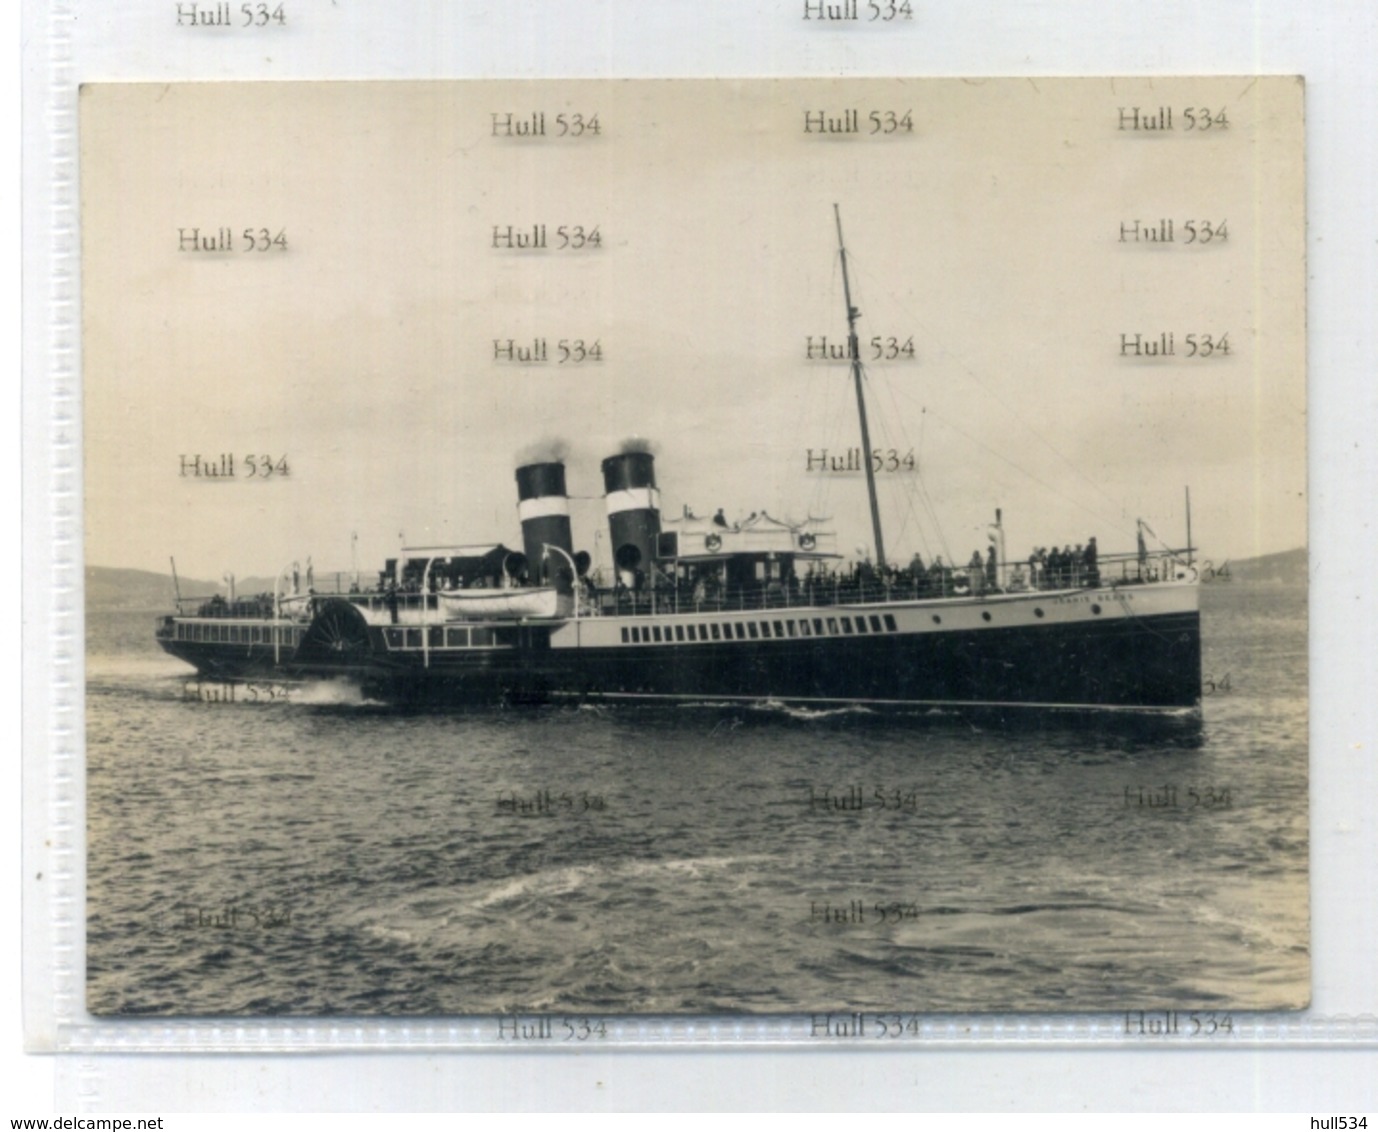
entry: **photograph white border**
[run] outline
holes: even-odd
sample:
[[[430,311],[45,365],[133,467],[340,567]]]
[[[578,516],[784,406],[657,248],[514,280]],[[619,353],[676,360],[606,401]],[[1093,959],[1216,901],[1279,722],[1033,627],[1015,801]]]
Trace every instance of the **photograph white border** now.
[[[1378,1044],[1378,971],[1372,961],[1378,843],[1369,806],[1374,798],[1375,587],[1365,551],[1378,472],[1371,437],[1378,418],[1373,344],[1375,183],[1375,14],[1361,5],[1212,4],[1048,3],[998,12],[916,1],[914,23],[890,33],[824,30],[800,20],[803,1],[747,6],[719,0],[651,9],[598,0],[585,4],[434,4],[404,20],[379,7],[296,4],[309,18],[280,44],[242,47],[177,31],[169,0],[141,0],[117,9],[79,0],[43,7],[33,0],[24,9],[24,583],[24,1032],[30,1050],[72,1050],[59,1075],[60,1098],[74,1106],[93,1079],[104,1082],[81,1106],[131,1108],[126,1074],[69,1070],[89,1054],[218,1049],[254,1053],[312,1048],[435,1051],[465,1040],[439,1023],[211,1024],[204,1043],[192,1024],[97,1023],[98,1040],[82,1018],[82,955],[81,639],[79,314],[75,88],[87,80],[829,75],[1302,74],[1307,80],[1309,395],[1312,710],[1311,739],[1313,1006],[1301,1015],[1268,1016],[1254,1038],[1232,1043],[1263,1058],[1291,1050],[1344,1049],[1371,1067]],[[978,1061],[1077,1046],[1098,1057],[1117,1042],[1108,1018],[984,1018],[973,1031],[937,1018],[931,1035],[886,1064],[973,1043]],[[734,1020],[648,1040],[725,1053],[757,1022]],[[857,1065],[855,1050],[838,1050],[785,1063],[803,1105],[826,1058],[826,1077]],[[966,1095],[963,1086],[933,1082],[912,1098],[921,1107]],[[375,1099],[413,1104],[417,1094],[388,1090]],[[857,1096],[853,1107],[886,1106],[884,1095]],[[837,1076],[838,1104],[858,1085]],[[573,1067],[553,1060],[551,1080]],[[225,1094],[225,1108],[251,1102]]]

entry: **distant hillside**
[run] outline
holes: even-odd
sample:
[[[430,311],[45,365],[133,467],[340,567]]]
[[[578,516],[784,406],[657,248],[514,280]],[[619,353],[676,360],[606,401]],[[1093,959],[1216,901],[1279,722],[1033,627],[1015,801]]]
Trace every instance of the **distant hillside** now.
[[[115,610],[172,612],[174,587],[171,575],[144,570],[90,566],[85,573],[87,611],[110,611]],[[183,577],[178,580],[183,597],[207,597],[217,593],[226,594],[225,583]],[[274,592],[274,578],[250,577],[236,580],[236,592],[241,596]],[[334,585],[333,573],[329,584]]]
[[[1305,547],[1292,550],[1246,559],[1231,560],[1228,564],[1230,575],[1235,582],[1272,584],[1305,585],[1308,579],[1308,552]]]
[[[100,567],[87,567],[85,572],[86,604],[87,611],[129,610],[150,611],[172,611],[174,589],[171,575],[143,570]],[[185,594],[211,594],[219,588],[214,583],[183,579],[181,591]]]

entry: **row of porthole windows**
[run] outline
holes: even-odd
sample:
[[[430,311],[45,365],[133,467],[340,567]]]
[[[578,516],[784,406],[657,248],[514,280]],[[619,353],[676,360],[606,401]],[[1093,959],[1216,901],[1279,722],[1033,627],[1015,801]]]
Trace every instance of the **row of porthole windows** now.
[[[275,628],[271,626],[259,626],[224,624],[178,623],[176,627],[176,640],[217,643],[273,644]],[[293,648],[300,642],[302,630],[296,626],[277,627],[278,643]]]
[[[981,617],[983,621],[990,622],[994,619],[991,611],[982,611]],[[1036,618],[1041,619],[1045,617],[1045,611],[1039,607],[1035,607],[1033,611]],[[1102,607],[1098,604],[1092,604],[1090,608],[1093,615],[1100,615],[1102,611]],[[934,614],[931,619],[936,626],[942,624],[942,619],[940,615]]]
[[[720,641],[802,638],[822,636],[879,634],[898,631],[893,614],[863,615],[748,621],[678,623],[673,625],[625,626],[620,630],[622,643],[696,643]]]
[[[434,626],[429,629],[430,637],[426,645],[431,648],[476,648],[507,647],[513,645],[516,639],[516,630],[512,628]],[[423,649],[423,629],[419,627],[389,627],[384,630],[384,638],[389,650]]]

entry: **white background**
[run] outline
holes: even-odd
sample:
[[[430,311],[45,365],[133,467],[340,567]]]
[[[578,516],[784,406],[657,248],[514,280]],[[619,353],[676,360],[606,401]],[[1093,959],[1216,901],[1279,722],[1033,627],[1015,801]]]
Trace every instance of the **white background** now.
[[[1322,1018],[1359,1015],[1378,1016],[1378,964],[1375,960],[1378,847],[1373,818],[1377,633],[1372,538],[1378,374],[1375,352],[1378,173],[1374,141],[1378,13],[1370,0],[1303,5],[1292,2],[913,2],[915,20],[901,28],[829,30],[801,21],[803,4],[720,0],[632,5],[611,0],[384,4],[345,0],[288,0],[291,31],[277,40],[198,37],[174,27],[174,0],[77,1],[57,21],[71,39],[76,66],[57,71],[62,80],[117,79],[650,75],[1302,73],[1307,77],[1312,643],[1313,1024],[1303,1040],[1323,1040]],[[1374,1107],[1378,1051],[1363,1049],[925,1050],[880,1055],[810,1050],[656,1054],[375,1056],[288,1058],[19,1057],[19,1021],[11,1016],[6,1037],[6,1117],[92,1111],[684,1107],[1299,1110],[1322,1116]],[[26,1032],[36,1046],[51,1041],[55,913],[79,919],[79,858],[61,847],[82,826],[79,791],[52,775],[42,759],[53,720],[53,655],[69,643],[54,637],[51,609],[77,600],[53,585],[53,532],[65,523],[52,470],[51,345],[65,345],[50,327],[52,132],[50,11],[27,2],[20,37],[25,84],[25,549],[24,661]],[[14,789],[7,796],[9,829],[20,827]],[[14,469],[18,421],[10,419],[9,469]],[[20,582],[11,560],[8,592]],[[9,984],[19,990],[17,955]]]

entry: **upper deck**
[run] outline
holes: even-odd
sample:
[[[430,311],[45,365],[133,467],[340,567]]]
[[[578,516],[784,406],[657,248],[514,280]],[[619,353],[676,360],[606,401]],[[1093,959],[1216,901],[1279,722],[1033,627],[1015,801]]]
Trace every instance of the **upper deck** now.
[[[572,617],[652,617],[681,614],[926,602],[989,600],[1020,594],[1088,591],[1178,583],[1195,578],[1186,550],[1168,550],[1146,555],[1122,554],[1102,556],[1091,571],[1072,564],[1062,571],[1041,570],[1028,562],[990,563],[956,570],[938,563],[926,569],[892,568],[877,570],[864,562],[834,569],[814,560],[801,575],[792,564],[762,555],[728,554],[660,565],[638,584],[587,577],[581,579]],[[322,575],[323,585],[304,594],[262,594],[231,600],[221,596],[179,598],[176,619],[247,625],[270,623],[308,625],[326,599],[348,600],[371,625],[419,625],[462,622],[483,623],[565,621],[570,616],[505,618],[457,615],[445,609],[441,589],[397,588],[362,590],[343,573]]]

